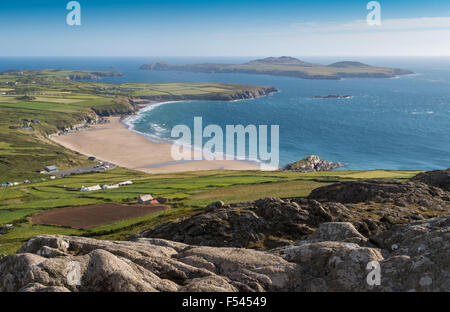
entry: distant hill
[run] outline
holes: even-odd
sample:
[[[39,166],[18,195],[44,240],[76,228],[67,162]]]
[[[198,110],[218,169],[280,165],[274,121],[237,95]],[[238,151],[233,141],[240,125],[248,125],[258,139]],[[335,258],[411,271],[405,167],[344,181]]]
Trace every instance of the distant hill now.
[[[255,60],[244,64],[247,65],[283,65],[302,66],[314,66],[314,64],[302,61],[296,58],[284,56],[280,57],[271,57]]]
[[[288,56],[270,57],[255,60],[242,64],[200,64],[170,65],[164,62],[158,62],[149,64],[145,64],[140,67],[141,70],[170,71],[180,71],[210,73],[238,73],[283,76],[294,77],[306,79],[338,80],[344,78],[391,78],[403,75],[412,74],[413,72],[407,69],[371,66],[357,61],[346,61],[338,62],[328,65],[315,64],[307,62]]]
[[[346,61],[340,61],[342,62],[338,62],[328,65],[328,67],[342,68],[357,67],[371,67],[371,66],[360,62]]]

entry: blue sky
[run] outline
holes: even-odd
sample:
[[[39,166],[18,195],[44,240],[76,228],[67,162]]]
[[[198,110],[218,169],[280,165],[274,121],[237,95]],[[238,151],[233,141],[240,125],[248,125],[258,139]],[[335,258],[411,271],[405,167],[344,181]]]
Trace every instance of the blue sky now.
[[[364,22],[369,11],[365,8],[369,0],[314,1],[288,0],[249,0],[245,1],[229,0],[158,1],[146,0],[80,0],[82,26],[67,26],[66,21],[68,0],[34,0],[10,1],[0,0],[0,56],[209,56],[326,55],[341,56],[404,55],[450,55],[450,0],[380,0],[382,26],[369,26]]]

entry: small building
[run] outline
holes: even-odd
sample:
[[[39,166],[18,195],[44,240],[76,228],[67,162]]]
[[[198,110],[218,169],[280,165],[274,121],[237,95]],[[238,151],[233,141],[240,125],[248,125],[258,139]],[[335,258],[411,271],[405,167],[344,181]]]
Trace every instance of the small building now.
[[[101,185],[95,185],[97,186],[86,187],[82,186],[80,190],[81,191],[83,192],[88,191],[97,191],[103,189],[99,186]]]
[[[127,181],[123,182],[120,182],[119,185],[120,186],[128,185],[132,185],[134,183],[131,181]]]
[[[151,194],[147,194],[145,195],[140,195],[138,198],[138,203],[143,204],[147,204],[152,203],[150,202],[154,199],[153,198]]]
[[[51,166],[46,166],[45,169],[47,172],[53,172],[58,171],[58,167],[54,165],[49,165]]]
[[[114,185],[103,185],[102,188],[105,189],[115,189],[121,187],[117,184],[112,184]]]

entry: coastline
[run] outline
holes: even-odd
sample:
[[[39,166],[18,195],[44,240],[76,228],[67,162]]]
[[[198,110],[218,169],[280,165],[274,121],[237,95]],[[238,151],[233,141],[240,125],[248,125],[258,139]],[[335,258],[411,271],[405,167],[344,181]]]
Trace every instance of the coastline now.
[[[137,105],[136,111],[132,114],[125,115],[120,117],[120,122],[124,128],[134,133],[138,134],[155,143],[162,143],[173,144],[169,141],[165,141],[165,140],[154,135],[147,134],[134,129],[133,122],[138,118],[140,113],[152,110],[157,107],[164,105],[174,103],[185,102],[187,101],[155,101],[153,102],[148,102]]]
[[[166,143],[159,143],[151,141],[142,134],[127,128],[123,123],[123,119],[128,118],[134,115],[128,115],[125,117],[104,117],[107,122],[99,124],[95,124],[87,128],[83,128],[78,131],[50,137],[51,140],[67,148],[87,156],[92,156],[102,161],[113,163],[119,166],[154,174],[159,173],[185,172],[189,171],[208,170],[260,170],[260,166],[246,161],[230,160],[207,160],[185,161],[175,161],[171,156],[172,144]],[[160,102],[149,104],[142,108],[144,109],[149,105],[154,105],[163,104]],[[191,151],[192,155],[196,151]]]
[[[149,111],[157,107],[168,104],[177,103],[184,103],[189,102],[194,100],[188,100],[184,101],[164,101],[158,102],[158,101],[139,104],[138,109],[132,114],[120,117],[120,124],[128,130],[141,136],[154,143],[161,144],[168,144],[172,146],[176,144],[176,143],[168,139],[161,138],[156,135],[145,133],[134,129],[133,122],[137,120],[133,118],[139,118],[140,113]],[[202,150],[196,147],[191,145],[190,147],[192,151],[192,159],[195,155],[202,156]],[[260,164],[260,161],[257,159],[248,159],[244,161],[240,160],[239,162],[243,162],[251,164]],[[147,167],[156,167],[164,164],[160,164],[154,165],[153,164]],[[231,100],[230,102],[244,101],[241,99],[237,100]],[[226,158],[230,155],[223,153],[223,158]],[[193,160],[182,160],[181,162],[190,162]],[[168,163],[175,163],[179,161],[171,161]],[[255,98],[245,99],[248,100],[252,100]],[[273,168],[272,170],[276,170],[279,168]],[[232,157],[235,155],[231,155]]]

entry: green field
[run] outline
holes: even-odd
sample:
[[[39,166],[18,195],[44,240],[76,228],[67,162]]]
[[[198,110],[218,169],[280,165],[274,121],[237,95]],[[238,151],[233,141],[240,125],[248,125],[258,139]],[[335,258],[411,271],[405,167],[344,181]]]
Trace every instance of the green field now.
[[[307,196],[314,188],[336,182],[370,178],[385,178],[408,179],[418,173],[410,171],[339,171],[316,173],[233,171],[212,171],[154,175],[119,168],[106,172],[67,177],[55,180],[0,189],[0,225],[10,223],[14,224],[14,228],[5,235],[0,235],[0,253],[12,254],[30,238],[40,234],[56,234],[79,235],[105,239],[121,239],[152,226],[178,218],[198,213],[209,203],[218,200],[228,203],[254,200],[265,197],[296,197]],[[30,217],[36,213],[52,209],[108,202],[127,203],[134,203],[138,195],[148,193],[169,198],[172,209],[138,218],[124,220],[84,230],[53,226],[33,225]],[[73,190],[82,186],[117,183],[125,180],[132,180],[134,184],[116,189],[85,193]]]

